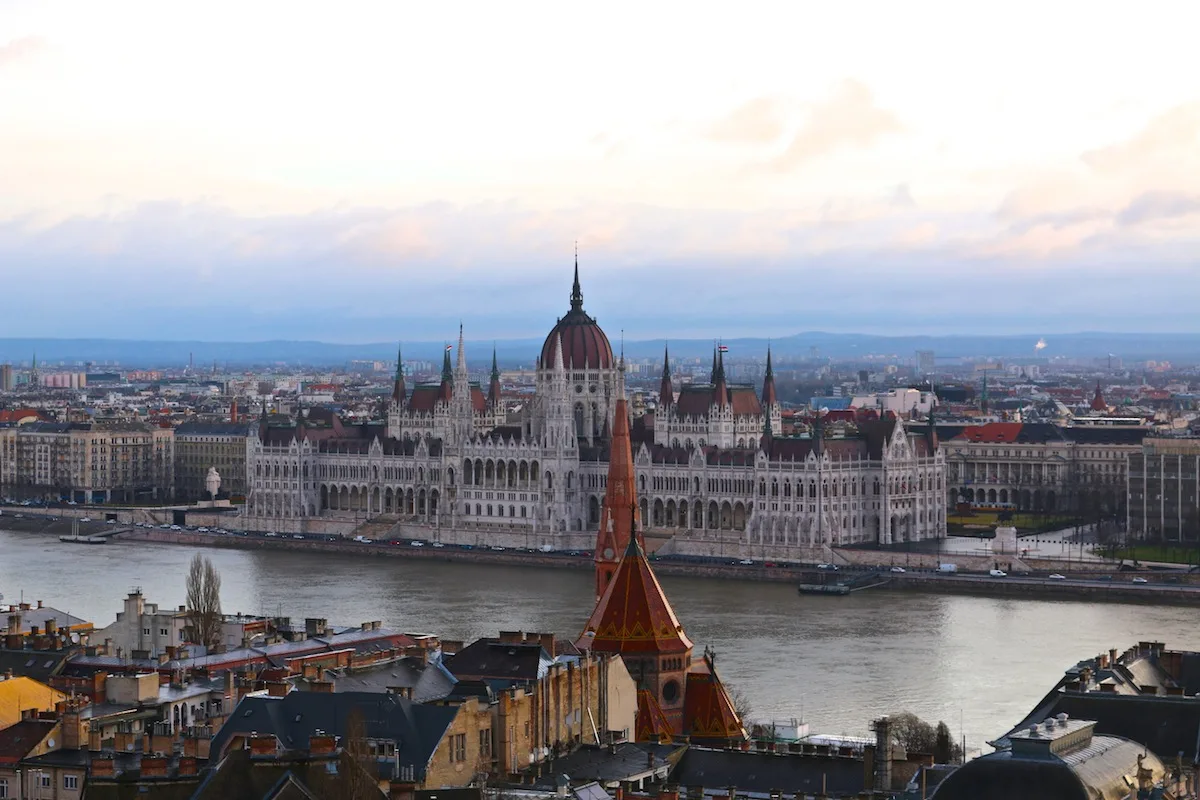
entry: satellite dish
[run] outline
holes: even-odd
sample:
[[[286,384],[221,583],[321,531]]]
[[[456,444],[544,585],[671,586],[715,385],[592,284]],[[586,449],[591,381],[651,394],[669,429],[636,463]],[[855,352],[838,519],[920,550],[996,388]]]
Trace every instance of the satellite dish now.
[[[78,632],[73,632],[70,636],[72,643],[77,644],[80,642],[80,636]]]
[[[53,750],[55,746],[55,741],[53,738],[49,738],[46,743],[49,749]]]

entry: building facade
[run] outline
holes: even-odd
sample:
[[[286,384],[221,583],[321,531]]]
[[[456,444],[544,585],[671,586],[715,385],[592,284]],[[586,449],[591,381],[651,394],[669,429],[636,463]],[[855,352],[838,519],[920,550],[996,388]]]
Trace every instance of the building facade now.
[[[946,501],[952,506],[958,503],[1010,506],[1017,510],[1125,517],[1127,460],[1140,452],[1149,429],[1138,427],[1064,426],[1047,423],[989,423],[969,426],[938,426],[944,434],[949,492]]]
[[[1153,438],[1145,440],[1139,452],[1131,453],[1128,458],[1128,501],[1127,530],[1132,537],[1173,542],[1200,541],[1200,439]]]
[[[221,476],[221,493],[231,496],[244,496],[247,490],[246,478],[247,441],[253,423],[210,423],[188,422],[175,428],[174,445],[176,497],[184,502],[194,502],[205,498],[205,481],[209,468],[215,468]]]
[[[624,369],[602,329],[585,313],[577,268],[568,312],[547,335],[537,363],[536,392],[516,420],[507,419],[499,397],[499,375],[494,363],[489,391],[470,381],[461,329],[454,367],[447,349],[440,381],[407,389],[399,367],[385,425],[349,425],[316,409],[278,426],[264,415],[247,444],[248,524],[302,529],[306,521],[329,519],[362,522],[381,516],[463,533],[510,532],[552,543],[562,535],[593,530],[600,521],[617,400],[625,395]],[[728,383],[720,350],[716,351],[710,383],[672,390],[669,367],[664,365],[662,402],[655,413],[633,420],[631,435],[641,515],[647,526],[762,545],[819,545],[928,539],[945,535],[945,463],[935,437],[924,431],[909,433],[893,416],[863,424],[855,436],[833,440],[781,438],[781,414],[769,358],[761,394],[753,387]]]
[[[37,422],[0,430],[0,491],[15,497],[70,499],[80,502],[130,502],[170,497],[173,491],[174,458],[172,430],[138,423],[66,423]]]

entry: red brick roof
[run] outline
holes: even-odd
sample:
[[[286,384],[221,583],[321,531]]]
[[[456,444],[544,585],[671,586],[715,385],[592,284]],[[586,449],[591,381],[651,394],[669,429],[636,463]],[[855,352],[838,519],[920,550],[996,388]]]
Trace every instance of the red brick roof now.
[[[694,744],[711,744],[723,746],[749,739],[741,720],[727,691],[715,671],[715,666],[710,655],[706,654],[702,660],[692,664],[687,675],[682,733]]]
[[[992,443],[1002,444],[1015,442],[1020,434],[1023,426],[1021,423],[1015,423],[993,422],[978,426],[970,426],[964,429],[962,433],[957,438],[973,442]]]
[[[599,652],[623,654],[628,653],[657,654],[684,653],[691,651],[692,644],[675,614],[647,559],[637,536],[631,538],[623,558],[605,592],[598,602],[577,643],[580,648]]]

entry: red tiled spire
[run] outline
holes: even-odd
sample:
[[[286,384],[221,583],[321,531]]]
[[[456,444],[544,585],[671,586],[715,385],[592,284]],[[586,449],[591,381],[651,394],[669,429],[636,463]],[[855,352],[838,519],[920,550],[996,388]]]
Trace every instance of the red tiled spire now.
[[[666,345],[664,347],[664,359],[660,390],[660,405],[664,407],[668,405],[673,404],[674,396],[669,364],[669,354]]]
[[[602,504],[597,542],[594,558],[596,583],[596,598],[598,602],[613,578],[637,526],[639,515],[637,500],[627,404],[626,398],[618,398],[615,407],[610,450],[609,465],[605,496]]]
[[[654,694],[648,690],[642,689],[637,691],[637,707],[635,719],[635,741],[663,744],[671,742],[673,731],[670,723],[656,699]]]
[[[1108,411],[1108,405],[1103,396],[1099,381],[1097,381],[1094,396],[1091,402],[1090,406],[1093,411]]]
[[[768,349],[762,396],[762,404],[765,409],[778,403],[772,366],[771,351],[768,345]]]
[[[728,693],[715,670],[715,660],[711,652],[706,652],[702,660],[693,664],[687,675],[682,733],[694,744],[705,744],[725,747],[746,741],[748,737],[739,715]]]
[[[646,557],[639,536],[632,536],[615,574],[600,598],[577,643],[578,648],[607,653],[641,655],[690,654],[693,645],[678,620]]]

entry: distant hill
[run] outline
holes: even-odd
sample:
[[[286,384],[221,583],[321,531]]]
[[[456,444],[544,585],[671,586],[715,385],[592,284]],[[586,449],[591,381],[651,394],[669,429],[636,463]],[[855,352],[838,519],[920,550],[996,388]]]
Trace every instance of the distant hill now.
[[[873,354],[912,358],[917,350],[934,350],[939,358],[978,357],[1005,359],[1061,356],[1103,358],[1110,355],[1127,360],[1164,359],[1180,363],[1200,363],[1200,334],[1161,334],[1086,332],[1046,336],[1044,349],[1035,350],[1039,334],[992,336],[888,336],[818,332],[806,332],[769,340],[773,353],[781,359],[809,357],[814,347],[819,357],[848,358]],[[191,357],[198,369],[212,365],[306,364],[336,366],[358,359],[394,361],[397,343],[334,344],[308,341],[229,342],[0,338],[0,362],[25,363],[35,352],[41,363],[70,362],[117,362],[123,366],[184,366]],[[542,340],[512,339],[494,342],[499,360],[507,365],[533,365]],[[712,353],[713,341],[698,339],[670,339],[669,344],[672,358],[708,358]],[[739,338],[724,340],[731,358],[760,357],[767,351],[767,338]],[[437,361],[443,357],[443,341],[404,342],[404,358]],[[624,341],[625,354],[632,359],[661,358],[665,339]],[[466,342],[469,361],[477,367],[490,359],[493,341]]]

